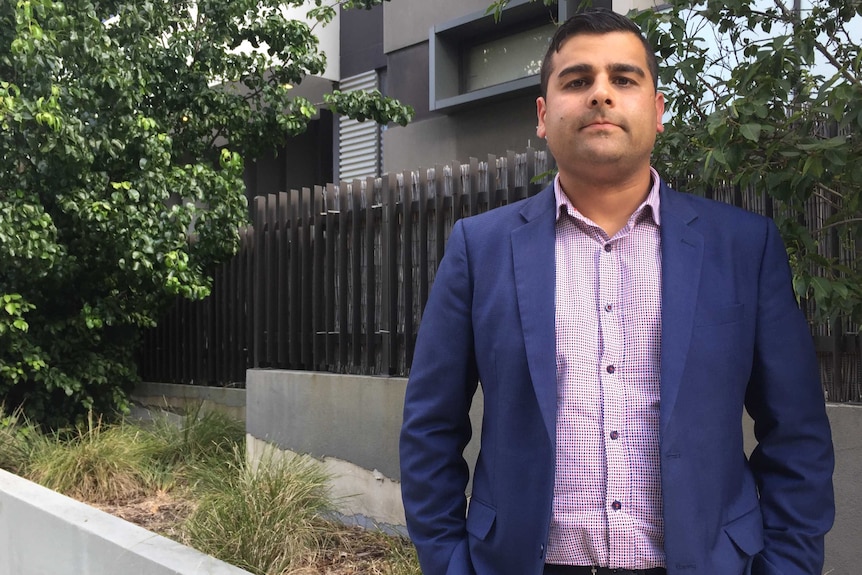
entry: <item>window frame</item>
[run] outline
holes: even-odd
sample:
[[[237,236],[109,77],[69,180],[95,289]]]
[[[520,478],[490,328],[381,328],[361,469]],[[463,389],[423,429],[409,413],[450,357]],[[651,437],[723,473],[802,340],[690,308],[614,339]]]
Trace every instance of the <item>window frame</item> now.
[[[433,26],[429,29],[429,107],[431,111],[444,112],[452,111],[482,102],[486,102],[534,90],[540,83],[538,74],[531,75],[503,82],[468,92],[463,89],[464,58],[466,51],[483,43],[498,39],[548,23],[550,18],[560,23],[576,12],[578,0],[561,0],[548,7],[542,1],[522,0],[511,0],[504,10],[500,21],[496,22],[493,14],[480,11]],[[594,5],[605,3],[595,1]]]

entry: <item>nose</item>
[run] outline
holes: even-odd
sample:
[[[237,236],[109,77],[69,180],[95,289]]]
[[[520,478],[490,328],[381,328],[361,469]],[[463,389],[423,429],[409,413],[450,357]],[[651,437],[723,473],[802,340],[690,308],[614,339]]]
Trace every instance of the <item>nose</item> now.
[[[608,106],[612,105],[612,101],[609,97],[601,98],[595,97],[591,99],[591,106],[596,107],[600,105],[600,103],[604,105]]]
[[[594,84],[594,88],[590,96],[590,100],[589,102],[591,107],[608,106],[613,105],[613,100],[610,89],[606,80],[597,79]]]

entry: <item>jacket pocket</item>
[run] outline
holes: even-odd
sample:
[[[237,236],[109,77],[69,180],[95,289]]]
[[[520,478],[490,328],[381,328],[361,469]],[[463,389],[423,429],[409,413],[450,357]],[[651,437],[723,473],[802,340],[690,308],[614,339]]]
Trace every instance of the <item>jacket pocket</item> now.
[[[751,556],[755,555],[761,551],[764,545],[763,536],[763,525],[762,518],[759,507],[755,507],[754,509],[724,525],[724,531],[740,551],[746,555]]]
[[[471,498],[469,505],[466,521],[466,529],[469,534],[483,541],[487,537],[491,530],[495,521],[496,515],[496,510],[483,502],[474,498]]]

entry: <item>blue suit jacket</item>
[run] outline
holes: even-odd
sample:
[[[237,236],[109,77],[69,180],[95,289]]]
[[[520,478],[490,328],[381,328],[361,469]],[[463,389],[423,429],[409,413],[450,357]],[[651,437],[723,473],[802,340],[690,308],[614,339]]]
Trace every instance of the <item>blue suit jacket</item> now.
[[[792,293],[786,250],[772,221],[731,206],[676,192],[661,184],[662,313],[660,449],[667,566],[669,575],[819,574],[822,568],[824,536],[833,523],[833,450],[811,335]],[[401,443],[402,491],[408,526],[426,575],[538,575],[542,572],[552,508],[557,397],[555,372],[554,251],[555,202],[551,186],[530,199],[455,223],[423,316],[406,396]],[[468,411],[479,380],[484,394],[484,415],[469,512],[465,495],[469,470],[461,455],[472,434]],[[741,425],[744,406],[754,419],[758,446],[749,459],[745,458]]]

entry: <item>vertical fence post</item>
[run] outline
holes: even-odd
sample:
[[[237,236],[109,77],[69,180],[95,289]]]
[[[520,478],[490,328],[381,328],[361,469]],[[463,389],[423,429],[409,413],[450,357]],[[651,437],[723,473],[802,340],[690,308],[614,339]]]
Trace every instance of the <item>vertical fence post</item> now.
[[[324,244],[326,249],[324,280],[324,294],[325,340],[324,350],[325,357],[324,364],[327,369],[332,369],[335,362],[335,343],[332,337],[335,328],[336,316],[336,265],[337,209],[337,186],[328,183],[325,189],[326,207]]]
[[[231,334],[233,308],[232,304],[230,279],[235,277],[235,271],[237,258],[233,258],[228,264],[220,267],[214,274],[213,291],[209,298],[200,303],[202,314],[206,319],[202,322],[201,333],[206,341],[199,351],[202,363],[199,376],[207,383],[215,382],[217,374],[231,374],[231,366],[234,355],[234,338]]]
[[[840,321],[834,318],[830,323],[831,332],[830,336],[831,348],[832,380],[832,388],[837,391],[838,395],[837,401],[848,401],[849,391],[844,384],[844,380],[842,376],[843,338]]]
[[[233,301],[234,312],[232,322],[236,327],[236,348],[237,354],[234,358],[232,370],[233,376],[232,381],[245,381],[245,371],[250,365],[250,354],[248,349],[251,343],[249,329],[251,313],[248,303],[252,302],[247,280],[251,276],[254,232],[250,225],[242,232],[240,240],[241,244],[240,253],[237,263],[238,276],[231,282],[234,286],[235,294]]]
[[[428,221],[430,217],[429,210],[429,196],[434,192],[430,189],[433,181],[430,177],[430,170],[421,170],[417,181],[418,187],[418,200],[417,204],[418,212],[418,237],[416,243],[418,254],[418,301],[420,316],[428,297],[429,272],[428,244],[429,228]],[[412,339],[408,337],[413,332],[405,330],[405,344],[412,349]]]
[[[254,197],[255,223],[255,253],[253,277],[254,311],[252,327],[253,331],[253,345],[252,366],[256,368],[264,366],[265,350],[265,295],[264,290],[266,279],[266,264],[265,235],[267,226],[265,217],[266,197]]]
[[[277,324],[277,304],[276,299],[278,230],[277,229],[277,196],[269,193],[266,197],[266,218],[267,224],[265,236],[265,242],[266,250],[265,254],[264,275],[265,279],[262,289],[265,299],[265,363],[265,367],[272,367],[275,363],[277,338],[276,334]]]
[[[480,187],[480,170],[479,163],[477,158],[470,158],[469,183],[469,197],[470,209],[469,214],[472,216],[480,213],[479,199]]]
[[[349,238],[350,232],[350,203],[349,184],[343,181],[338,188],[338,252],[337,256],[338,262],[337,274],[338,278],[338,333],[337,338],[338,344],[337,365],[336,369],[340,373],[345,373],[349,355],[349,323],[350,311],[349,284],[350,280],[349,269],[350,255],[349,251],[350,245]]]
[[[276,328],[277,340],[274,361],[276,366],[283,369],[288,368],[290,364],[289,350],[290,280],[289,267],[291,263],[290,256],[289,207],[290,200],[287,192],[279,192],[277,202],[277,227],[278,231],[276,251],[276,269],[277,277],[275,293],[277,315]]]
[[[309,188],[301,188],[299,195],[299,212],[302,224],[299,237],[300,245],[299,282],[299,301],[303,303],[300,312],[299,326],[300,352],[299,364],[302,369],[311,369],[314,364],[314,332],[312,316],[313,310],[311,293],[314,288],[314,257],[312,253],[313,245],[311,223],[313,219],[314,199]]]
[[[352,257],[349,263],[351,268],[351,316],[350,321],[351,333],[351,355],[349,363],[348,373],[358,373],[362,363],[362,303],[364,292],[362,288],[363,268],[363,235],[364,211],[366,207],[364,200],[363,181],[357,179],[353,181],[350,200],[351,232],[351,249]]]
[[[451,162],[452,178],[452,207],[453,211],[452,220],[452,225],[465,214],[465,205],[468,197],[464,194],[464,169],[470,166],[463,166],[458,162]]]
[[[403,298],[402,314],[403,322],[403,330],[398,339],[399,348],[398,361],[400,368],[406,371],[412,362],[412,349],[409,343],[413,328],[414,280],[413,265],[414,215],[417,211],[417,199],[414,195],[414,178],[412,172],[404,172],[402,211],[402,234],[400,239],[402,247],[402,280],[399,290]]]
[[[387,174],[382,180],[383,187],[382,194],[384,201],[382,218],[383,238],[382,247],[383,255],[382,300],[383,304],[381,308],[382,366],[386,373],[390,375],[396,374],[398,310],[398,222],[400,206],[398,200],[398,182],[396,174]]]
[[[439,265],[443,256],[446,242],[447,212],[451,210],[452,198],[448,193],[449,189],[449,184],[456,179],[454,170],[447,173],[447,167],[438,164],[435,171],[436,180],[435,185],[436,193],[434,201],[435,223],[435,239],[434,243],[435,259],[433,273],[433,277],[436,277],[436,269]],[[423,299],[422,306],[424,311],[425,301]]]
[[[300,233],[301,225],[308,226],[307,222],[300,223],[300,206],[303,192],[299,190],[291,190],[286,205],[288,229],[284,236],[289,237],[287,279],[287,303],[288,307],[287,322],[287,331],[288,353],[287,367],[294,370],[302,365],[301,353],[301,311],[303,307],[303,296],[301,285],[301,271]]]
[[[326,217],[326,204],[324,200],[324,188],[320,186],[314,186],[314,198],[308,205],[313,209],[310,220],[314,222],[314,236],[311,287],[311,305],[312,309],[311,330],[314,340],[312,344],[312,354],[313,358],[309,365],[313,369],[322,369],[326,364],[326,296],[325,292],[326,280],[326,246],[325,239]]]
[[[365,224],[365,256],[366,289],[365,293],[366,305],[365,328],[365,352],[364,365],[368,373],[374,373],[378,340],[376,336],[377,326],[376,322],[377,272],[377,257],[375,248],[376,244],[375,240],[378,236],[380,221],[378,217],[381,205],[377,203],[376,195],[378,191],[377,178],[367,178],[366,183]]]

